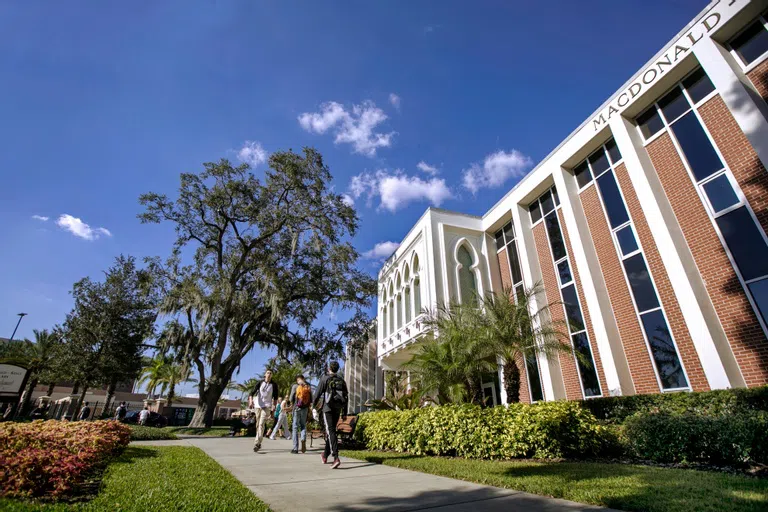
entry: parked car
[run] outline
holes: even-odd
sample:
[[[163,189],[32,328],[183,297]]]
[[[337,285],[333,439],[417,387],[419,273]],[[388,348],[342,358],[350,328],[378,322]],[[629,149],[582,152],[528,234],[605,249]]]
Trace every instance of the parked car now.
[[[164,427],[168,425],[168,419],[164,416],[150,410],[150,415],[147,421],[146,425],[154,427]],[[139,415],[139,411],[132,411],[127,413],[123,423],[134,424],[138,424]]]

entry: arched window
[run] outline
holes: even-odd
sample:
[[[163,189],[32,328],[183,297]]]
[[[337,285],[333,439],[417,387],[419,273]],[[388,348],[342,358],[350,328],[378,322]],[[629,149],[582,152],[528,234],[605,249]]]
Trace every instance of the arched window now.
[[[390,335],[394,333],[394,327],[393,304],[392,299],[394,295],[394,289],[390,283],[390,291],[389,293],[390,297],[390,301],[388,305],[389,312],[388,313],[389,327],[389,331]]]
[[[418,275],[419,269],[419,265],[418,256],[414,256],[413,265],[414,280],[413,287],[413,309],[417,317],[421,312],[421,300],[420,283],[420,279]]]
[[[396,322],[398,330],[403,326],[403,307],[402,294],[401,287],[402,289],[402,284],[400,276],[398,276],[396,282],[397,295],[396,298],[396,313],[397,317]]]
[[[382,324],[382,337],[385,338],[388,336],[387,325],[387,295],[385,290],[382,295],[381,300],[382,307],[381,310],[382,315],[381,320]]]
[[[464,244],[457,250],[457,258],[459,265],[458,274],[459,294],[462,304],[475,304],[477,297],[477,287],[473,270],[471,268],[473,265],[473,259],[471,254]]]

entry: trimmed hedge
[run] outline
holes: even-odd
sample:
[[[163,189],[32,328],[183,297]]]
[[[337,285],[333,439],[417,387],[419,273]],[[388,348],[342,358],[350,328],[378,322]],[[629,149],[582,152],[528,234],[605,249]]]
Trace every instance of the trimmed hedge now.
[[[623,427],[624,443],[630,455],[643,459],[658,462],[702,462],[712,464],[740,465],[751,461],[763,463],[768,462],[768,412],[750,412],[722,415],[689,413],[675,414],[664,412],[657,413],[638,414],[627,419]]]
[[[548,402],[531,405],[513,404],[507,407],[482,408],[472,405],[448,405],[400,411],[379,411],[359,414],[354,438],[373,450],[391,450],[422,455],[452,455],[471,458],[491,459],[586,457],[611,454],[616,450],[618,441],[613,429],[603,425],[590,413],[574,402]]]
[[[719,390],[703,392],[684,392],[597,398],[579,402],[583,408],[590,411],[596,418],[613,423],[621,423],[631,416],[637,413],[663,412],[671,414],[681,414],[685,413],[715,415],[727,415],[752,411],[768,411],[768,385],[750,389],[740,388],[728,390]]]
[[[174,440],[179,439],[170,428],[162,428],[137,425],[129,425],[131,432],[130,437],[131,441],[162,440]]]

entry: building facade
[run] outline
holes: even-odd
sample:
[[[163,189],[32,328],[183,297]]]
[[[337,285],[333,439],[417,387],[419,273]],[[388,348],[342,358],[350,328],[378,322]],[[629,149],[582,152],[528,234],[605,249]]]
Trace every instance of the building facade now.
[[[541,286],[538,302],[559,304],[550,310],[553,320],[566,320],[573,353],[550,358],[541,355],[517,362],[522,374],[521,399],[526,402],[635,394],[751,387],[768,383],[768,103],[768,1],[715,0],[482,217],[429,208],[379,271],[377,354],[382,370],[399,370],[424,335],[423,309],[509,288]],[[499,375],[482,384],[496,403],[505,401]]]
[[[372,338],[361,352],[352,352],[347,347],[344,365],[344,378],[347,384],[349,396],[348,401],[348,413],[355,414],[368,410],[367,403],[374,399],[382,397],[384,393],[383,386],[383,373],[378,363],[377,352],[377,340]]]

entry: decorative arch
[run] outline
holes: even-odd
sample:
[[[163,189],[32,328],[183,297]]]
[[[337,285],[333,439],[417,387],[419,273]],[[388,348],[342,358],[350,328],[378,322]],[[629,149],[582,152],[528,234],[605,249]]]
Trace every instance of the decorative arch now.
[[[405,323],[406,325],[410,323],[413,317],[412,290],[412,284],[410,278],[410,270],[407,262],[404,267],[403,275],[404,281],[403,297],[404,317]]]
[[[465,237],[458,241],[454,247],[455,277],[456,282],[457,298],[461,304],[477,303],[477,297],[482,295],[483,291],[481,275],[479,267],[481,259],[473,246]]]
[[[411,256],[410,266],[412,273],[411,279],[413,284],[412,285],[413,311],[416,318],[420,315],[422,307],[421,287],[420,276],[419,258],[417,253],[415,250]]]

